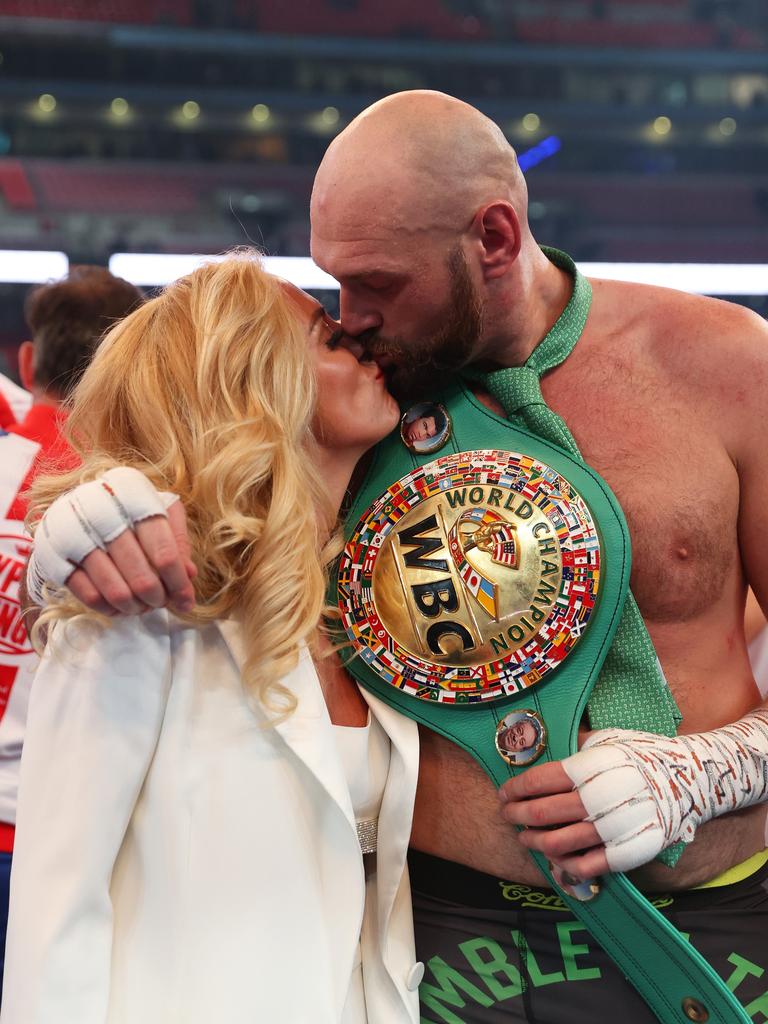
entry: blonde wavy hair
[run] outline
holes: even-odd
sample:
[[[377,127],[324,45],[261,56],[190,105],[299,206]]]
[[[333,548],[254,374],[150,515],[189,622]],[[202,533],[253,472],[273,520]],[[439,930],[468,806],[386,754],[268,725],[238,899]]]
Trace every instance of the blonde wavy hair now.
[[[295,709],[295,698],[278,680],[297,663],[300,644],[312,640],[324,606],[327,564],[338,550],[338,539],[328,534],[335,517],[314,464],[311,424],[315,407],[315,381],[304,322],[279,280],[264,271],[256,253],[241,251],[178,280],[115,326],[105,338],[75,392],[67,425],[68,439],[83,461],[75,472],[38,479],[32,491],[30,521],[35,524],[56,497],[117,463],[141,469],[157,488],[179,494],[187,511],[192,556],[198,569],[195,610],[186,618],[201,623],[237,614],[243,625],[246,648],[244,682],[261,704],[281,717]],[[85,610],[72,599],[56,595],[43,613],[42,622],[72,617]]]

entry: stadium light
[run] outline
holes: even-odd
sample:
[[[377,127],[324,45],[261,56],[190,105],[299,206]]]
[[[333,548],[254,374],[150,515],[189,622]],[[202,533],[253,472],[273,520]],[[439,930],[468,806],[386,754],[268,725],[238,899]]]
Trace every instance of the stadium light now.
[[[578,266],[585,275],[664,286],[698,294],[734,296],[759,296],[768,294],[768,264],[640,263],[580,262]],[[221,260],[223,256],[117,253],[110,258],[109,270],[137,285],[160,286],[188,273],[203,263]],[[263,257],[266,270],[306,289],[337,290],[339,286],[335,279],[318,268],[309,257]]]
[[[225,258],[225,254],[207,255],[116,253],[110,258],[109,267],[110,272],[138,286],[161,286],[189,273],[205,263],[218,262]],[[338,282],[317,267],[309,257],[273,257],[265,256],[262,260],[266,270],[302,288],[322,290],[338,290]]]
[[[57,251],[0,250],[0,283],[23,284],[38,284],[64,277],[68,273],[69,261],[65,253]]]
[[[556,153],[561,149],[561,140],[556,136],[548,136],[535,146],[518,154],[518,165],[524,173]]]

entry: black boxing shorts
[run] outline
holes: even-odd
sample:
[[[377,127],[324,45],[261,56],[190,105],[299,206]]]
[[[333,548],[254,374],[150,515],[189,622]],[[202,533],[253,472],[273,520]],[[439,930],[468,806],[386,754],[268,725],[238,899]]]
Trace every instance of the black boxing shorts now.
[[[497,1024],[521,1021],[539,1024],[588,1024],[619,1019],[624,1024],[655,1024],[655,1017],[579,920],[573,916],[555,892],[506,881],[439,858],[410,850],[409,863],[414,912],[417,959],[426,965],[420,988],[421,1024]],[[768,863],[764,863],[744,879],[725,885],[649,896],[655,906],[702,954],[727,983],[756,1024],[768,1022]]]

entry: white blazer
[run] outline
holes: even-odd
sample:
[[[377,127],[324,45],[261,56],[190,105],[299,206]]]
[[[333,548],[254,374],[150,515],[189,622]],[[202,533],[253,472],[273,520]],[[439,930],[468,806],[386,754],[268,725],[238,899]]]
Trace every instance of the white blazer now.
[[[138,618],[120,619],[104,630],[89,624],[57,627],[33,686],[22,765],[2,1014],[5,1024],[340,1024],[351,974],[362,950],[368,1021],[375,1024],[417,1024],[419,967],[415,960],[406,856],[417,777],[417,725],[366,693],[366,700],[392,740],[392,756],[379,820],[377,868],[366,885],[349,793],[317,676],[307,652],[284,682],[298,698],[298,711],[275,728],[245,698],[240,680],[243,651],[240,627],[231,620],[191,630],[162,610]]]

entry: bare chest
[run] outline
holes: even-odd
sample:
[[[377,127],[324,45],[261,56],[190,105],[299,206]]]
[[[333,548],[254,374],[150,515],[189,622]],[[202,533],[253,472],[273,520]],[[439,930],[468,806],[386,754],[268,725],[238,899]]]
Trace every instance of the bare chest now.
[[[586,461],[603,476],[614,492],[627,518],[633,548],[632,590],[647,622],[680,622],[695,618],[719,599],[739,565],[737,540],[738,482],[736,471],[718,438],[715,425],[647,373],[639,373],[620,361],[604,367],[583,363],[561,367],[543,382],[544,397],[567,423]]]

